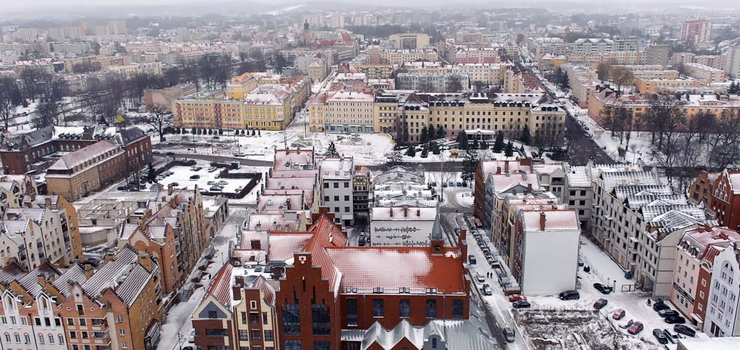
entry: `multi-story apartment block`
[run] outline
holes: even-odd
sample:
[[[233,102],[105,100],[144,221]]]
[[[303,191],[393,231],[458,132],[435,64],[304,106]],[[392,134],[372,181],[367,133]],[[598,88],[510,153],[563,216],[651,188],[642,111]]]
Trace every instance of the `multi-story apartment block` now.
[[[684,196],[674,194],[669,186],[665,185],[656,173],[637,171],[622,172],[609,169],[600,169],[599,176],[595,177],[593,207],[591,223],[593,236],[625,271],[634,276],[638,286],[656,296],[669,296],[672,289],[674,264],[677,246],[681,237],[680,229],[689,225],[703,224],[707,221],[703,210],[688,203]]]
[[[421,33],[404,33],[402,34],[394,34],[390,35],[388,41],[390,42],[394,50],[412,50],[421,49],[425,48],[429,46],[430,41],[429,35]]]
[[[721,69],[719,69],[707,66],[703,64],[695,63],[684,63],[684,66],[688,75],[698,80],[710,83],[722,83],[726,81],[725,72]]]
[[[33,177],[29,174],[24,175],[4,175],[0,176],[0,215],[4,212],[5,208],[13,207],[16,208],[20,207],[25,195],[34,196],[37,192],[37,187]]]
[[[521,292],[530,295],[559,293],[564,290],[571,290],[575,288],[577,276],[580,232],[579,223],[575,211],[554,206],[530,205],[524,205],[520,210],[516,205],[513,210],[517,213],[515,219],[512,241],[511,271],[513,276],[518,282],[521,288]]]
[[[474,85],[479,82],[488,86],[503,86],[506,70],[510,68],[511,64],[469,63],[460,63],[452,67],[452,73],[454,73],[462,76],[467,75],[471,84]]]
[[[637,78],[635,82],[636,91],[641,94],[675,93],[683,93],[700,89],[709,86],[709,82],[690,78],[677,78],[673,79],[659,78]]]
[[[159,331],[163,321],[161,287],[159,281],[159,267],[147,253],[133,251],[129,246],[114,254],[107,256],[102,266],[87,279],[66,284],[61,283],[60,289],[65,288],[65,296],[59,305],[58,313],[64,322],[68,348],[129,349],[148,349],[155,348],[160,336]]]
[[[244,267],[234,267],[230,264],[226,264],[214,277],[212,283],[200,304],[194,312],[192,320],[193,327],[196,331],[195,344],[202,349],[219,348],[242,349],[246,348],[259,349],[278,349],[282,348],[277,329],[277,323],[275,289],[265,277],[251,269]]]
[[[393,65],[387,64],[360,64],[351,66],[357,71],[365,74],[370,79],[387,79],[391,77],[395,69]]]
[[[47,260],[52,264],[65,267],[73,261],[75,252],[80,248],[73,249],[71,230],[67,216],[66,211],[49,208],[12,208],[6,209],[1,222],[3,229],[0,235],[0,243],[5,250],[0,250],[1,262],[6,263],[12,259],[16,261],[18,265],[28,271],[37,267]]]
[[[726,56],[725,66],[721,68],[723,68],[728,75],[734,79],[740,78],[740,44],[735,44],[728,49]]]
[[[378,173],[372,180],[372,187],[371,192],[373,207],[393,207],[398,206],[427,207],[433,207],[437,205],[437,200],[425,180],[423,173],[411,170],[399,166],[392,168],[386,172]]]
[[[436,92],[461,92],[459,91],[450,91],[451,82],[456,81],[460,83],[461,90],[465,90],[469,88],[470,84],[470,78],[466,75],[454,73],[447,73],[443,74],[435,73],[400,73],[396,75],[396,86],[398,89],[415,90],[431,93]]]
[[[411,207],[407,205],[402,206],[380,207],[373,207],[370,211],[369,238],[369,245],[376,247],[427,247],[431,243],[432,233],[437,230],[441,230],[439,220],[438,212],[436,207]]]
[[[138,223],[124,225],[118,238],[119,246],[129,245],[139,251],[146,251],[157,261],[161,271],[160,283],[164,294],[169,294],[174,292],[186,282],[187,277],[195,267],[203,252],[209,245],[212,238],[206,230],[203,201],[197,186],[193,189],[174,189],[170,187],[167,193],[148,203],[147,211]]]
[[[718,337],[735,337],[740,336],[740,312],[737,311],[740,306],[740,248],[736,241],[734,243],[724,248],[714,259],[709,287],[708,308],[705,319],[703,331],[711,336]]]
[[[373,111],[374,95],[362,92],[342,91],[331,92],[326,101],[324,116],[325,130],[330,132],[351,133],[370,133],[374,132],[374,118]]]
[[[474,48],[456,47],[453,52],[454,58],[454,64],[482,64],[486,65],[495,63],[499,61],[498,56],[499,53],[497,49],[491,48]]]
[[[696,45],[705,42],[709,41],[711,32],[711,22],[707,20],[700,19],[684,22],[681,26],[680,39],[692,45]]]
[[[706,278],[701,278],[701,270],[707,268],[707,264],[701,261],[714,254],[740,240],[740,234],[726,228],[706,226],[702,226],[686,228],[678,245],[673,274],[675,278],[671,292],[670,299],[680,312],[687,316],[692,323],[701,326],[704,321],[710,289],[709,282]],[[711,267],[707,270],[711,272]]]
[[[740,170],[730,170],[724,169],[719,175],[715,181],[713,187],[713,191],[711,203],[709,206],[714,213],[718,222],[722,225],[734,229],[740,228]]]
[[[318,170],[319,181],[321,190],[321,207],[325,207],[329,213],[333,213],[336,223],[351,227],[354,221],[353,202],[353,191],[352,180],[354,173],[354,165],[352,157],[342,157],[338,158],[326,158],[319,161]]]
[[[99,141],[99,142],[63,156],[47,170],[46,178],[48,191],[53,194],[59,194],[72,201],[76,200],[112,183],[120,179],[126,165],[126,153],[116,145],[108,141]]]
[[[420,50],[384,50],[380,52],[381,62],[384,64],[388,64],[397,66],[401,66],[404,62],[425,61],[436,61],[440,58],[436,51],[429,49],[424,50],[418,49]]]
[[[585,55],[602,54],[609,53],[613,51],[618,51],[614,49],[614,41],[610,39],[602,38],[581,38],[583,39],[578,39],[571,44],[571,54],[576,55]]]

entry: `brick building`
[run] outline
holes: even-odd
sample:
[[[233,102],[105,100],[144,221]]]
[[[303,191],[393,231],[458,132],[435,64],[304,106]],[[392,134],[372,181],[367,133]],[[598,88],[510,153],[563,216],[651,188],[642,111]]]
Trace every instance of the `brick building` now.
[[[711,206],[709,206],[715,214],[717,220],[721,225],[729,227],[731,229],[738,229],[740,226],[740,170],[723,170],[714,182]]]

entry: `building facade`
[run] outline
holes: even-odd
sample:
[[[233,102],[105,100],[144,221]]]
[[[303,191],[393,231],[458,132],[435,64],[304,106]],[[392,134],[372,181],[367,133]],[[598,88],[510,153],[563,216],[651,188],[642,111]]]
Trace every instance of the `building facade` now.
[[[703,331],[709,335],[715,337],[736,337],[740,335],[740,314],[737,309],[740,305],[740,250],[737,243],[735,243],[726,247],[715,257],[711,275],[708,310],[705,321]]]

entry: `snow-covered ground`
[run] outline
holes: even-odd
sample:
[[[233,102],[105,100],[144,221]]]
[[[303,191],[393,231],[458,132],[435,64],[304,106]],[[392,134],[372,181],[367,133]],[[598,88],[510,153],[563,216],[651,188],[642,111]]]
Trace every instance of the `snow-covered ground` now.
[[[214,192],[232,193],[240,191],[248,183],[249,179],[222,179],[218,177],[222,170],[221,168],[213,169],[210,167],[209,162],[203,161],[198,161],[196,166],[199,170],[193,170],[193,167],[181,166],[174,166],[169,169],[171,175],[165,177],[158,182],[166,186],[170,184],[177,183],[177,187],[184,187],[193,188],[196,184],[201,190],[208,191],[215,185],[222,185],[223,191],[210,191]],[[254,172],[261,173],[267,172],[268,168],[264,167],[254,167]],[[192,179],[192,177],[197,175],[200,179]]]
[[[647,303],[649,294],[639,291],[632,291],[633,281],[625,278],[623,270],[605,253],[589,241],[582,239],[581,246],[581,258],[586,266],[590,267],[590,273],[584,272],[583,268],[579,268],[580,300],[570,301],[561,301],[557,295],[527,296],[533,308],[519,312],[514,310],[495,278],[485,278],[484,282],[490,285],[493,290],[493,295],[484,297],[501,327],[514,327],[517,335],[516,342],[509,348],[518,349],[572,349],[585,348],[632,349],[656,349],[663,348],[651,334],[654,328],[667,329],[673,334],[673,326],[666,323]],[[493,271],[485,261],[485,256],[473,237],[468,235],[469,254],[475,255],[478,263],[471,266],[471,272],[484,274]],[[630,319],[644,323],[644,330],[636,335],[630,335],[622,328]],[[616,286],[616,291],[608,295],[601,294],[592,285],[597,282]],[[598,312],[593,309],[593,303],[600,298],[608,299],[608,305]],[[626,310],[626,316],[618,321],[611,319],[611,313],[618,308]],[[667,349],[675,349],[677,345],[669,343]],[[481,283],[475,280],[476,287],[481,289]],[[490,243],[486,237],[484,240],[490,248]],[[580,344],[588,344],[584,348]]]

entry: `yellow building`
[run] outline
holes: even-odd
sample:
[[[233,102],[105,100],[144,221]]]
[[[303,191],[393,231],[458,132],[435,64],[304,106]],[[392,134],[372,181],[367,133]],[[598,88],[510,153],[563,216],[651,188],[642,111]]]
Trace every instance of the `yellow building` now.
[[[649,93],[672,92],[682,92],[689,91],[693,88],[704,87],[709,85],[706,81],[700,81],[693,79],[665,79],[637,78],[635,81],[635,85],[638,93]]]
[[[325,78],[327,74],[326,65],[323,59],[317,57],[312,63],[307,66],[307,72],[309,76],[313,82],[320,82]]]
[[[356,65],[352,67],[358,72],[366,74],[368,79],[389,79],[394,71],[394,67],[392,65],[380,64],[364,64],[362,65]]]

